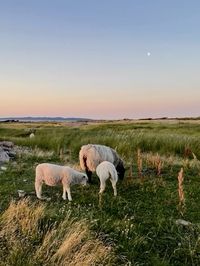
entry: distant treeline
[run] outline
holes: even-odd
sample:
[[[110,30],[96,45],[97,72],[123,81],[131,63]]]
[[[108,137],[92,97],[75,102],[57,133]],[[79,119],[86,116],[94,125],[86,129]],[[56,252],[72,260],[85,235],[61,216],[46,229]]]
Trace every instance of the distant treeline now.
[[[177,117],[173,118],[167,117],[153,118],[142,118],[138,120],[200,120],[200,116],[198,117]]]

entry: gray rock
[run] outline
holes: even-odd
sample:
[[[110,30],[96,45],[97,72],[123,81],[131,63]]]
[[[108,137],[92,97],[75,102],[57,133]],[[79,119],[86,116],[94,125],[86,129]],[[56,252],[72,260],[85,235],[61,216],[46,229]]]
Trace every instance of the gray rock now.
[[[12,151],[9,151],[8,154],[10,158],[15,158],[16,156],[16,152]]]
[[[0,150],[0,162],[4,162],[2,163],[6,162],[9,162],[10,158],[8,154],[6,154],[8,153],[2,150]]]
[[[14,147],[14,143],[10,141],[0,141],[0,146],[1,146],[9,148],[13,148]]]
[[[3,150],[7,152],[11,151],[11,148],[10,148],[3,146],[2,145]]]

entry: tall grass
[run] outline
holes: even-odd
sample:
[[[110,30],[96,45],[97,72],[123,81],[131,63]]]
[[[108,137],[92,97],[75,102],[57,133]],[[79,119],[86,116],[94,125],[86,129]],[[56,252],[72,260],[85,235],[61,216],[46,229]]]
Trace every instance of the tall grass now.
[[[50,224],[45,216],[45,204],[32,203],[29,199],[25,199],[18,202],[12,202],[8,208],[1,216],[0,231],[0,249],[1,265],[62,265],[77,266],[81,265],[85,266],[92,265],[114,265],[114,256],[110,246],[104,246],[103,242],[96,238],[92,234],[85,220],[75,221],[67,215],[64,220],[57,225],[56,223]]]
[[[122,123],[111,123],[109,124],[101,124],[76,127],[67,127],[61,126],[57,127],[53,126],[36,128],[35,133],[36,137],[32,139],[29,139],[29,135],[26,134],[27,130],[26,128],[5,128],[3,123],[0,126],[0,139],[4,139],[6,138],[13,141],[17,144],[33,147],[38,147],[42,149],[52,150],[58,154],[62,148],[64,154],[71,150],[72,159],[76,159],[81,145],[93,142],[110,146],[117,149],[127,162],[134,156],[134,153],[139,147],[142,152],[157,152],[161,154],[176,155],[183,157],[186,155],[186,149],[192,151],[186,156],[195,156],[200,160],[200,143],[199,139],[200,133],[200,125],[183,123],[184,124],[177,123],[172,125],[160,123],[130,123],[126,124]]]

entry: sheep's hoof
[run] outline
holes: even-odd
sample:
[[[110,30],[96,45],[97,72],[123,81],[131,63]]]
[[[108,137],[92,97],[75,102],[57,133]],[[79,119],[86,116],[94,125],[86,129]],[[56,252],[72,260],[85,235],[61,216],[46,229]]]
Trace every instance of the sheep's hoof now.
[[[38,199],[46,201],[50,201],[52,199],[49,197],[41,197]]]
[[[43,197],[41,197],[37,196],[37,199],[42,200],[43,200]]]

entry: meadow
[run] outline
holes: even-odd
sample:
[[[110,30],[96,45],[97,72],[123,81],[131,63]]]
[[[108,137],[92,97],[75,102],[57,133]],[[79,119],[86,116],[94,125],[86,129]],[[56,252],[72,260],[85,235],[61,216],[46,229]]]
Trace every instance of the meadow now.
[[[200,121],[162,120],[164,121],[116,121],[96,123],[0,123],[0,140],[9,140],[19,147],[19,152],[17,157],[6,165],[6,171],[1,170],[0,177],[0,254],[1,260],[0,265],[174,265],[200,265],[200,217],[199,213],[200,205],[199,197],[200,171]],[[69,165],[79,170],[78,154],[81,146],[89,143],[101,144],[114,147],[123,159],[127,170],[123,181],[117,182],[118,196],[114,197],[111,185],[109,181],[102,197],[98,196],[99,186],[99,179],[93,175],[93,183],[85,188],[78,186],[72,187],[72,194],[73,202],[62,201],[62,187],[43,187],[43,194],[51,198],[50,202],[37,200],[34,191],[34,182],[35,168],[38,163],[47,162]],[[17,192],[20,188],[28,193],[24,199],[19,199]],[[178,182],[178,178],[182,167],[184,180]],[[30,139],[29,135],[34,131],[35,137]]]

